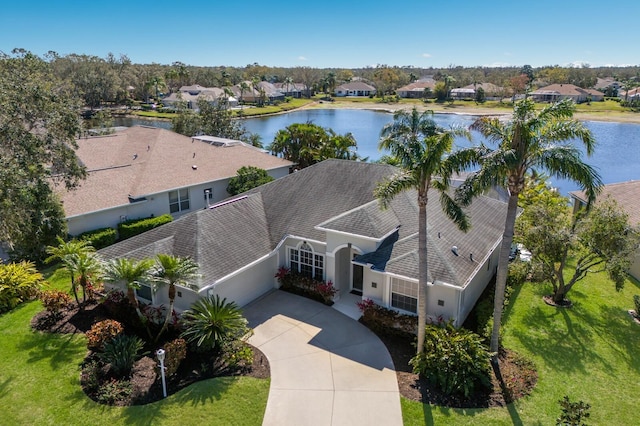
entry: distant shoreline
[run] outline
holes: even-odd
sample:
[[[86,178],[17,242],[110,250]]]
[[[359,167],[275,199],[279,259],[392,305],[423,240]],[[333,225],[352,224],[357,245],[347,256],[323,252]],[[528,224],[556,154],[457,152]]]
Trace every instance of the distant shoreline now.
[[[438,104],[413,104],[415,105],[401,103],[393,104],[382,104],[374,102],[353,102],[336,100],[332,102],[321,101],[309,104],[297,109],[288,112],[307,109],[356,109],[378,111],[393,113],[399,110],[407,110],[416,106],[420,111],[431,110],[435,113],[440,114],[466,115],[477,116],[507,116],[512,113],[507,110],[480,108],[458,104],[453,104],[453,106],[449,106]],[[585,112],[576,112],[573,117],[581,121],[615,122],[640,124],[640,113],[624,112],[595,112],[591,113]]]

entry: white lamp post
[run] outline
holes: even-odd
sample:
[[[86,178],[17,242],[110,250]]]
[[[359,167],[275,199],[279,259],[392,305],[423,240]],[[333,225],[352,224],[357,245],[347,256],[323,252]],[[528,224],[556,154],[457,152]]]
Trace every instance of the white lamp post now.
[[[165,369],[164,365],[165,355],[165,350],[163,349],[158,349],[156,353],[158,359],[160,363],[161,374],[163,390],[163,395],[166,399],[167,395],[166,387],[165,374]]]

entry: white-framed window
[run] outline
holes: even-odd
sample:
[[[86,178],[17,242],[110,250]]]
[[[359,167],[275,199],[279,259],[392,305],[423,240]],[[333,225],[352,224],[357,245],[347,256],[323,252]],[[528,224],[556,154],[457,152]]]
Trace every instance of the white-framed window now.
[[[152,289],[150,285],[144,284],[140,284],[140,288],[136,289],[136,295],[137,297],[145,300],[151,303],[153,300]]]
[[[395,308],[414,313],[417,313],[418,297],[418,283],[404,280],[393,277],[391,279],[391,306]]]
[[[170,213],[175,213],[184,211],[189,210],[190,206],[189,193],[189,188],[186,188],[175,191],[169,191],[169,201]]]
[[[324,280],[324,256],[314,252],[313,247],[306,242],[304,242],[297,248],[289,248],[289,266],[292,272],[296,272],[309,277],[319,280]]]

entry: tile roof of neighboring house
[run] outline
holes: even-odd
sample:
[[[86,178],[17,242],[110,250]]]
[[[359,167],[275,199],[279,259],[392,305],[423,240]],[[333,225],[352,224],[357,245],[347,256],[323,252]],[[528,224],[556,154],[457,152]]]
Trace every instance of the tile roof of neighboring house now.
[[[462,88],[467,89],[473,89],[474,91],[478,89],[478,88],[482,88],[485,92],[487,94],[492,94],[499,93],[503,88],[494,84],[486,82],[482,83],[470,84]]]
[[[631,180],[631,181],[609,184],[603,186],[602,191],[598,196],[596,202],[603,200],[610,197],[615,200],[620,207],[629,215],[629,220],[631,224],[640,224],[640,180]],[[587,197],[583,191],[574,191],[569,194],[583,203],[587,203]]]
[[[385,235],[401,239],[385,247],[389,251],[387,271],[417,279],[417,209],[415,193],[404,193],[395,198],[388,210],[380,210],[373,196],[373,191],[378,182],[396,171],[392,166],[339,160],[326,160],[250,191],[217,207],[188,214],[168,224],[101,250],[104,257],[147,257],[168,249],[170,254],[195,257],[204,269],[205,278],[200,285],[208,285],[268,254],[287,236],[320,241],[325,241],[325,230],[330,229],[381,240]],[[500,239],[506,208],[505,203],[485,197],[478,198],[470,207],[473,229],[465,235],[444,215],[434,193],[433,202],[429,204],[429,239],[431,274],[436,279],[456,285],[465,285],[476,269]],[[453,245],[458,245],[460,256],[456,256],[450,251]],[[383,247],[370,255],[380,256]],[[469,257],[473,252],[474,260]]]
[[[253,165],[268,170],[293,164],[241,142],[217,138],[213,142],[205,137],[190,138],[167,130],[141,126],[135,126],[114,134],[79,139],[76,153],[87,169],[88,176],[75,191],[60,190],[67,217],[127,204],[133,199],[161,192],[232,177],[241,166]],[[222,141],[229,142],[223,146]]]
[[[605,89],[609,87],[610,86],[619,86],[622,84],[621,83],[610,77],[607,78],[603,78],[597,77],[597,81],[594,87],[596,89]]]
[[[396,91],[399,92],[420,91],[421,93],[426,88],[434,89],[436,82],[432,80],[419,81],[415,81],[397,89]]]
[[[376,91],[375,87],[361,81],[354,81],[342,84],[337,87],[336,90],[355,91]]]
[[[539,95],[554,94],[566,96],[576,96],[587,95],[602,96],[602,93],[594,89],[584,89],[579,87],[572,84],[553,84],[548,86],[543,87],[531,93],[533,95]]]
[[[624,100],[625,96],[627,97],[635,97],[640,96],[640,87],[636,87],[636,88],[630,90],[626,92],[624,91],[620,92],[619,97],[623,98]]]

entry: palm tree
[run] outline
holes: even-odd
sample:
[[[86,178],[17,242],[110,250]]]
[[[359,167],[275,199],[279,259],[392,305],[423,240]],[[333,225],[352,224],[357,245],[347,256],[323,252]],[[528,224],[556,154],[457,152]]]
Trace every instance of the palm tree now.
[[[239,83],[240,96],[240,100],[239,101],[242,106],[243,103],[243,95],[245,91],[250,90],[250,86],[248,85],[246,81],[243,81]]]
[[[469,132],[461,128],[443,129],[435,124],[431,110],[420,114],[415,107],[410,114],[402,110],[394,115],[394,121],[383,128],[378,149],[388,149],[398,161],[402,170],[379,184],[375,191],[375,195],[380,201],[383,208],[387,207],[395,196],[402,192],[412,189],[417,191],[419,212],[418,221],[419,292],[418,299],[418,330],[417,353],[423,353],[424,345],[427,311],[428,271],[427,240],[427,211],[428,193],[430,188],[438,189],[443,210],[464,232],[469,228],[466,215],[447,193],[451,175],[460,170],[457,164],[449,160],[448,154],[452,151],[455,136],[469,136]]]
[[[185,311],[182,318],[185,330],[181,335],[190,342],[195,342],[198,347],[202,347],[206,349],[219,349],[226,343],[241,338],[249,332],[246,319],[242,316],[242,312],[234,302],[228,302],[216,295],[201,299],[194,303],[189,310]]]
[[[189,258],[183,258],[165,254],[158,254],[156,257],[156,265],[153,273],[155,282],[161,285],[168,285],[169,308],[163,325],[155,340],[157,341],[162,334],[166,331],[174,309],[174,304],[176,292],[175,284],[191,287],[189,282],[197,277],[198,264]]]
[[[478,131],[497,147],[493,150],[482,146],[465,150],[467,156],[468,166],[480,166],[479,170],[473,174],[457,189],[456,198],[463,205],[469,205],[473,198],[494,185],[498,185],[508,188],[509,198],[497,273],[494,306],[494,319],[490,349],[494,354],[492,360],[496,364],[499,345],[499,335],[507,275],[509,253],[511,248],[519,196],[526,184],[527,171],[544,168],[549,175],[574,181],[580,185],[587,195],[590,202],[594,200],[602,182],[597,172],[581,160],[582,153],[572,142],[573,138],[580,140],[585,147],[587,155],[591,155],[594,149],[595,142],[590,131],[580,122],[572,118],[576,105],[570,100],[565,100],[552,104],[537,112],[531,99],[525,99],[515,104],[513,116],[507,122],[494,117],[481,117],[472,124],[471,129]]]
[[[87,291],[92,281],[102,278],[103,268],[103,264],[99,256],[94,251],[85,251],[71,257],[71,262],[73,263],[73,267],[78,275],[78,283],[83,291],[83,303],[86,302],[87,295]]]
[[[57,237],[58,246],[48,246],[46,251],[49,255],[44,262],[49,263],[56,260],[59,260],[70,275],[71,283],[71,289],[77,304],[80,308],[80,303],[77,291],[77,286],[75,280],[76,272],[76,262],[73,261],[74,257],[81,255],[81,254],[95,251],[90,242],[89,241],[77,240],[74,239],[66,242],[60,237]]]
[[[151,282],[152,278],[151,273],[151,269],[153,265],[153,260],[147,259],[139,261],[123,258],[119,258],[111,261],[106,266],[104,280],[110,282],[124,282],[127,287],[127,296],[129,301],[134,308],[142,324],[146,326],[146,318],[141,311],[135,294],[135,290],[139,289],[142,283],[147,282]],[[150,333],[148,327],[146,332]]]

